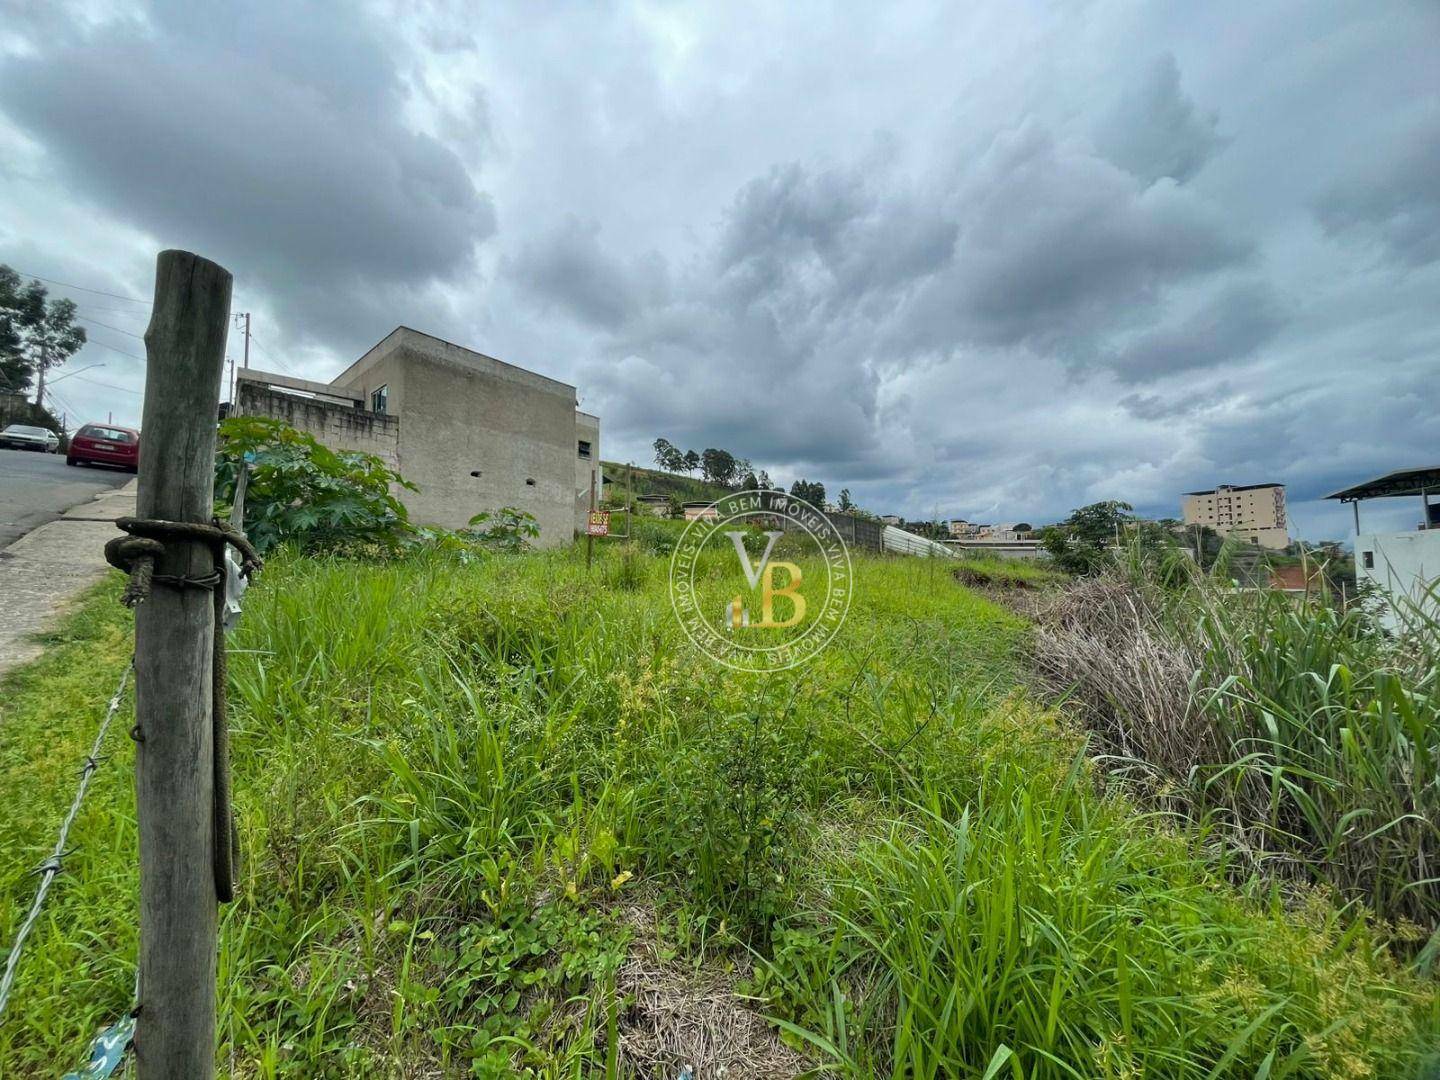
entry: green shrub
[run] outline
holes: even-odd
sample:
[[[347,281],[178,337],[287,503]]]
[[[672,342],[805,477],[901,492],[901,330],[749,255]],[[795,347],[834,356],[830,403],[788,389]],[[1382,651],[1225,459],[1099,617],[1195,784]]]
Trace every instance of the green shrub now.
[[[242,461],[249,461],[249,475],[245,494],[244,527],[250,541],[263,553],[287,541],[308,552],[371,548],[392,554],[415,535],[404,506],[393,494],[393,488],[417,489],[370,454],[330,451],[311,436],[273,419],[240,415],[220,422],[216,467],[215,501],[228,506],[233,500]]]
[[[532,514],[514,507],[504,507],[494,513],[483,511],[469,518],[468,528],[463,535],[467,538],[473,538],[482,545],[513,553],[524,550],[540,531],[535,518]]]

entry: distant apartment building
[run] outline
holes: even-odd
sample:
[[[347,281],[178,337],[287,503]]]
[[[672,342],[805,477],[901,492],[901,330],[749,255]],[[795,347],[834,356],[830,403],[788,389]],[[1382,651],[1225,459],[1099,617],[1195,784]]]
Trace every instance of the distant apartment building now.
[[[1209,527],[1222,537],[1235,533],[1242,540],[1268,549],[1283,550],[1289,543],[1284,486],[1279,484],[1257,484],[1253,485],[1221,485],[1214,489],[1185,493],[1182,502],[1182,516],[1185,525]]]
[[[879,519],[884,525],[897,527],[901,525],[904,520],[898,515],[888,514],[883,516]]]

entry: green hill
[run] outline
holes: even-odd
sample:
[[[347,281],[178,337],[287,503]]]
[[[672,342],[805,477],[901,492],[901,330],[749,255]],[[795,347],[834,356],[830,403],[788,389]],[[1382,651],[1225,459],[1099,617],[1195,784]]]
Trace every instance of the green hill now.
[[[637,497],[650,494],[675,495],[682,501],[701,501],[712,502],[735,490],[692,477],[616,462],[602,461],[605,479],[605,495],[610,498],[623,498],[628,484],[633,487],[633,495]]]

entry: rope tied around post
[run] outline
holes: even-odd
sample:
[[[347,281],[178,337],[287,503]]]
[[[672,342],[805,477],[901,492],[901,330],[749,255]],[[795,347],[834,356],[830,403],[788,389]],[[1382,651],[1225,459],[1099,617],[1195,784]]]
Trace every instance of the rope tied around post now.
[[[238,836],[231,804],[228,725],[226,715],[226,686],[228,677],[223,622],[226,577],[224,559],[226,545],[234,547],[240,556],[240,572],[248,581],[263,568],[263,561],[243,532],[217,517],[206,523],[123,517],[114,522],[126,535],[107,541],[103,552],[108,563],[130,576],[121,600],[127,607],[135,607],[149,597],[154,585],[209,590],[214,598],[214,622],[212,656],[213,791],[214,874],[217,897],[222,904],[233,900]],[[166,542],[196,541],[208,544],[212,557],[212,571],[201,575],[156,574],[157,561],[166,553]],[[143,742],[144,733],[139,731],[137,741]]]

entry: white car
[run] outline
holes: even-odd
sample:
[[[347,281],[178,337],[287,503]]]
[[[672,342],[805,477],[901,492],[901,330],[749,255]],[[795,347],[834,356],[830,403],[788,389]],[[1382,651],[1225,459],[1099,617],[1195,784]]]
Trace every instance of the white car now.
[[[60,441],[58,436],[53,432],[40,427],[12,424],[0,431],[0,447],[54,453],[58,452]]]

